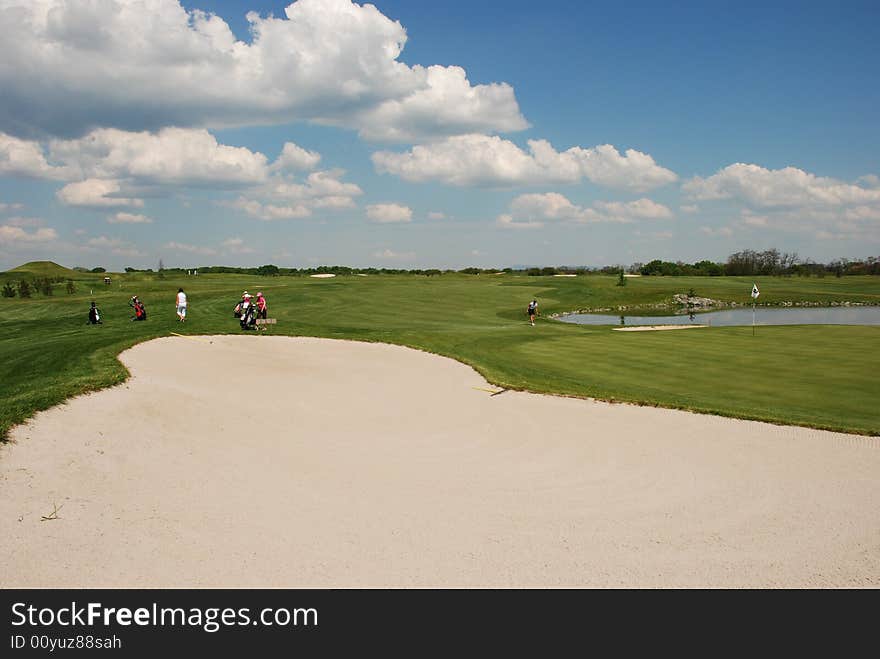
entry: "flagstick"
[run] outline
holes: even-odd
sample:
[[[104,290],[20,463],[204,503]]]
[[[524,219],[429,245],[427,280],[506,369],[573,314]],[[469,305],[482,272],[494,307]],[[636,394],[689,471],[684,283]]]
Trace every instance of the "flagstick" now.
[[[755,303],[753,300],[753,336],[755,336]]]

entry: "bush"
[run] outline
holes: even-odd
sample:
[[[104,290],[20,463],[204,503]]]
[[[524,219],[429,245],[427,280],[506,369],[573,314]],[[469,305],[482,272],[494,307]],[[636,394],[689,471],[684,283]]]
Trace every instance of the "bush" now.
[[[76,289],[73,280],[69,279],[68,278],[66,285],[66,290],[68,294],[74,294]]]
[[[15,289],[10,282],[6,282],[2,289],[2,296],[8,298],[13,298],[16,294]]]
[[[89,272],[96,273],[102,273],[106,272],[106,269],[102,267],[95,267]]]
[[[24,298],[31,298],[31,288],[27,281],[21,280],[18,284],[18,291],[19,297]]]
[[[48,296],[52,296],[53,292],[51,279],[47,278],[38,281],[38,285],[37,287],[43,295]]]

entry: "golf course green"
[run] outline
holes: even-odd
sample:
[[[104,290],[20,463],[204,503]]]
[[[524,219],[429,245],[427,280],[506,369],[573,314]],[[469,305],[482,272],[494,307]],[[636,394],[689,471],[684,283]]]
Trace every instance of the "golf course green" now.
[[[305,276],[262,277],[236,274],[109,273],[111,284],[104,284],[104,274],[74,271],[41,261],[0,274],[0,284],[42,277],[64,278],[48,296],[35,290],[29,299],[0,297],[0,357],[6,369],[0,387],[0,437],[5,437],[12,426],[72,396],[123,382],[128,373],[115,357],[135,343],[176,333],[196,335],[242,333],[232,311],[243,290],[266,293],[270,317],[278,319],[265,333],[396,343],[443,355],[471,365],[493,384],[506,388],[651,405],[870,435],[880,435],[880,383],[880,326],[762,326],[754,336],[751,327],[720,327],[661,332],[616,332],[606,326],[580,326],[554,321],[549,314],[581,309],[647,308],[670,300],[678,292],[749,305],[752,278],[724,277],[645,277],[628,279],[623,287],[614,276],[541,277],[522,274],[348,275],[322,279]],[[880,277],[854,276],[837,278],[757,277],[763,304],[853,302],[880,305]],[[178,287],[183,287],[190,299],[187,323],[178,323],[173,304]],[[146,305],[148,320],[130,323],[129,299],[136,293]],[[524,310],[533,296],[539,300],[541,316],[532,328]],[[87,325],[89,301],[95,300],[103,315],[103,325]],[[246,368],[255,378],[271,364],[253,363]],[[73,280],[74,292],[67,292],[67,279]]]

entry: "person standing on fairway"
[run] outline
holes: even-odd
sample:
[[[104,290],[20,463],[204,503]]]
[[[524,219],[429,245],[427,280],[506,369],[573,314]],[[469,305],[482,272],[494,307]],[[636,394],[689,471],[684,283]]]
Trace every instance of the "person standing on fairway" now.
[[[527,312],[529,316],[531,325],[534,326],[534,321],[537,314],[538,313],[537,308],[538,304],[536,299],[533,299],[528,306]]]
[[[88,318],[88,322],[91,324],[102,324],[101,316],[99,310],[96,306],[96,302],[92,301],[89,311]]]
[[[176,302],[177,313],[179,322],[185,322],[186,315],[187,309],[187,298],[182,288],[179,288],[177,295]]]

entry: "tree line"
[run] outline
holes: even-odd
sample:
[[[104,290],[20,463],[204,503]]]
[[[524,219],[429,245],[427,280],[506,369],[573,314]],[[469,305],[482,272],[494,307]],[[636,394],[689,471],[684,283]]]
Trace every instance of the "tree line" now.
[[[819,263],[809,259],[801,259],[797,253],[784,253],[774,248],[763,251],[745,250],[730,255],[723,264],[705,260],[690,264],[679,261],[673,262],[654,260],[646,264],[637,263],[630,266],[629,272],[649,276],[654,275],[677,276],[788,276],[823,277],[830,274],[838,277],[853,275],[880,275],[880,257],[871,257],[861,260],[854,260],[842,258],[825,263]]]
[[[442,269],[356,268],[338,265],[303,268],[285,268],[270,264],[254,267],[204,266],[196,268],[200,274],[225,273],[264,276],[302,276],[316,274],[350,275],[355,274],[403,274],[432,276],[452,273],[476,275],[504,272],[534,276],[551,276],[561,274],[590,275],[599,274],[618,275],[622,272],[647,276],[777,276],[790,275],[823,277],[830,274],[836,276],[863,275],[880,275],[880,256],[857,260],[842,258],[825,263],[800,258],[797,253],[782,252],[773,248],[763,251],[745,250],[731,254],[724,263],[705,260],[690,263],[656,259],[646,263],[637,262],[627,266],[620,264],[598,267],[579,266],[482,268]],[[182,268],[163,268],[162,273],[185,275],[190,270]],[[139,270],[128,266],[124,271],[153,273],[152,269]]]
[[[817,276],[880,275],[880,257],[868,257],[864,259],[841,258],[825,263],[800,258],[797,253],[782,252],[774,248],[763,251],[745,250],[731,254],[724,262],[703,260],[692,263],[656,259],[646,263],[637,262],[630,265],[617,264],[598,267],[580,266],[565,266],[485,268],[472,267],[453,269],[360,268],[338,265],[303,268],[288,268],[270,264],[253,267],[213,266],[202,266],[195,268],[166,268],[160,263],[160,269],[125,267],[125,273],[157,273],[160,278],[170,275],[187,275],[196,271],[200,274],[238,274],[262,276],[306,276],[316,274],[350,275],[355,274],[402,274],[432,276],[455,273],[472,275],[493,274],[501,272],[537,276],[550,276],[562,274],[589,275],[618,275],[625,273],[647,276]],[[98,267],[90,269],[76,267],[79,272],[104,273],[106,268]]]

